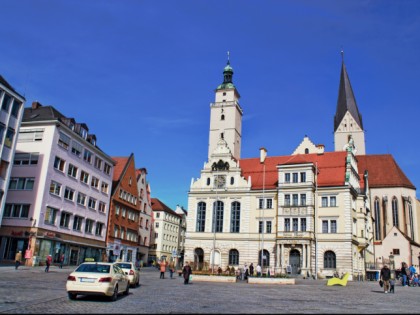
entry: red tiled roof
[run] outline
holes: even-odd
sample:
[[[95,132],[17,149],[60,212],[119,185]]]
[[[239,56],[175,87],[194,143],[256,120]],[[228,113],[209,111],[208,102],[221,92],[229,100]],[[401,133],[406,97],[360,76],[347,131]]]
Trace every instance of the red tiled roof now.
[[[290,156],[267,157],[265,161],[265,188],[269,189],[276,188],[278,184],[278,176],[277,165],[281,165],[302,164],[311,163],[319,168],[318,181],[318,186],[323,187],[344,185],[346,164],[346,154],[345,150],[340,152],[328,152],[321,154],[301,154]],[[242,170],[242,175],[246,180],[251,175],[252,189],[262,189],[263,185],[263,166],[260,162],[259,158],[252,158],[248,159],[240,159],[240,166]]]
[[[404,187],[408,188],[417,189],[415,187],[407,177],[398,165],[391,154],[384,154],[382,155],[363,155],[357,156],[359,173],[362,176],[365,170],[368,170],[368,181],[371,188],[400,187]]]
[[[152,210],[155,211],[163,211],[179,216],[175,211],[171,209],[165,204],[163,202],[156,198],[152,198],[151,201]]]
[[[112,157],[116,164],[115,163],[114,169],[113,180],[114,182],[119,180],[124,169],[127,163],[128,163],[129,157]]]

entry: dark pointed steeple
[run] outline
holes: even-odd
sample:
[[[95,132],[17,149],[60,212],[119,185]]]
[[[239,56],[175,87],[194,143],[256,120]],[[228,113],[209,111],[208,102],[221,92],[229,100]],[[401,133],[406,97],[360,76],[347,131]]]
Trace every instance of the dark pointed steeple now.
[[[358,108],[351,85],[344,62],[344,53],[345,52],[341,51],[342,59],[342,64],[340,82],[338,97],[336,113],[334,119],[334,132],[336,131],[340,124],[347,111],[351,114],[353,118],[358,125],[363,130],[362,118],[359,112]]]

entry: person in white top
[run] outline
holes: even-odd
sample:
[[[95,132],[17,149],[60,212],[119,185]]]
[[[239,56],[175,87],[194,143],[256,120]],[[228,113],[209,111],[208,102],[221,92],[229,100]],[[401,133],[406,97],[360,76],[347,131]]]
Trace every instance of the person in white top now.
[[[258,264],[256,268],[257,276],[257,277],[261,277],[261,272],[262,270],[260,265]]]

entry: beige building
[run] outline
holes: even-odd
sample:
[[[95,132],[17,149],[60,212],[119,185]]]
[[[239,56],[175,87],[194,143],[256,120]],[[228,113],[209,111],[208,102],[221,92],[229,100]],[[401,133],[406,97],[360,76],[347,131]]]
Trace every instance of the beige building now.
[[[174,260],[176,264],[178,261],[179,237],[181,220],[181,216],[171,209],[157,198],[152,198],[153,221],[154,241],[149,252],[149,259],[156,261],[164,260],[168,261]]]
[[[215,102],[210,105],[210,128],[208,161],[204,165],[199,178],[192,180],[188,197],[187,232],[185,246],[185,260],[191,262],[196,269],[209,269],[228,266],[241,267],[245,264],[262,264],[264,272],[309,275],[316,277],[328,277],[336,273],[351,272],[351,279],[364,276],[367,269],[378,260],[374,252],[383,246],[373,241],[376,225],[372,211],[376,189],[386,185],[401,200],[409,200],[398,210],[407,209],[399,216],[406,218],[400,228],[412,247],[416,241],[417,213],[412,204],[415,199],[415,189],[398,167],[406,182],[397,183],[379,175],[385,170],[375,168],[381,156],[365,155],[365,147],[363,126],[344,63],[342,65],[337,111],[334,118],[335,152],[325,152],[324,145],[316,145],[306,136],[291,155],[270,157],[265,149],[261,149],[260,158],[240,159],[242,109],[239,104],[239,95],[233,82],[233,70],[229,63],[224,70],[224,82],[215,90]],[[409,256],[399,257],[409,262]],[[389,241],[383,240],[382,245]],[[402,188],[407,189],[403,194]]]

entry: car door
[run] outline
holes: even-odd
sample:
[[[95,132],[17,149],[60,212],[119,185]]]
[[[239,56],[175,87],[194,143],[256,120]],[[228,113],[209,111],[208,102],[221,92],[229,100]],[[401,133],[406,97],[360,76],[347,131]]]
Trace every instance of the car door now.
[[[115,263],[113,266],[115,276],[117,280],[118,284],[119,292],[125,291],[126,289],[127,284],[126,277],[123,270],[117,265]]]

